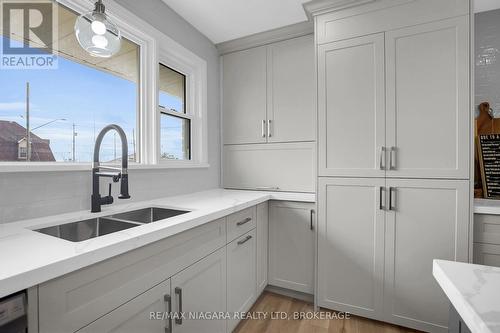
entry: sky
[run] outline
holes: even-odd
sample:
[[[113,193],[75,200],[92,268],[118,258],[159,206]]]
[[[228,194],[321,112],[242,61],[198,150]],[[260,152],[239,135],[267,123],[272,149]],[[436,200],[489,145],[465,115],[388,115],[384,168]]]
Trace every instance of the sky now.
[[[0,69],[0,119],[14,121],[25,127],[26,82],[30,82],[30,120],[33,133],[44,139],[49,139],[52,151],[57,161],[72,161],[72,145],[73,123],[77,131],[75,155],[76,162],[89,162],[92,158],[95,138],[104,126],[114,123],[122,127],[127,135],[129,154],[133,154],[137,141],[134,145],[133,133],[137,134],[136,122],[137,104],[137,87],[135,83],[96,69],[59,57],[57,69]],[[162,150],[177,158],[182,157],[181,127],[175,120],[162,121]],[[108,161],[121,156],[119,136],[110,131],[106,136],[101,147],[101,161]],[[167,107],[180,110],[182,103],[178,98],[161,92],[159,101]],[[55,119],[63,119],[37,129],[36,127]],[[2,37],[0,47],[6,38]]]

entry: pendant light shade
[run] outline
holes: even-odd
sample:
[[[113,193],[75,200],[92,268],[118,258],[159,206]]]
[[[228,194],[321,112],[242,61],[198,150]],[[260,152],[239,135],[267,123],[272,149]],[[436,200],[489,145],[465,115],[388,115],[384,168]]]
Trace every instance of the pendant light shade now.
[[[91,55],[97,57],[109,58],[118,52],[121,46],[121,34],[117,26],[109,19],[105,13],[105,7],[101,0],[98,0],[95,4],[95,9],[91,12],[80,15],[76,20],[74,29],[75,31],[76,37],[81,47]]]

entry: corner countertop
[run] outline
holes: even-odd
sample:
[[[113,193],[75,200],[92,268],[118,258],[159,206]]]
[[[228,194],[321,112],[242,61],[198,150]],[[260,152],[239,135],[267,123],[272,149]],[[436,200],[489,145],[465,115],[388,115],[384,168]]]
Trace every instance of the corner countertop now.
[[[105,206],[100,214],[83,211],[4,224],[0,224],[0,251],[2,259],[0,274],[0,298],[112,257],[218,219],[235,212],[269,200],[279,200],[309,202],[315,202],[315,194],[306,193],[272,192],[216,189],[189,194],[127,204]],[[139,226],[80,242],[73,242],[32,231],[35,229],[113,214],[120,212],[154,206],[187,210],[191,212],[160,221]]]
[[[485,214],[496,215],[500,215],[500,200],[484,199],[474,199],[474,213],[477,214]]]
[[[500,332],[500,300],[498,296],[500,293],[500,268],[496,267],[486,266],[457,262],[441,260],[434,260],[433,265],[433,275],[461,317],[472,332],[479,333],[487,333]]]

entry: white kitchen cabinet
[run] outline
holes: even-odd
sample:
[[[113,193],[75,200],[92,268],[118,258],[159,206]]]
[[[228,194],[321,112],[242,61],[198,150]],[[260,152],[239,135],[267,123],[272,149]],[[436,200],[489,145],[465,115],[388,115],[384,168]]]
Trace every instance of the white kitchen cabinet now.
[[[257,280],[256,282],[257,294],[260,294],[268,284],[268,261],[269,215],[269,205],[267,201],[256,206],[256,212],[256,274]]]
[[[318,82],[319,176],[359,176],[384,177],[386,165],[385,156],[383,152],[385,145],[385,114],[384,33],[370,35],[318,46]]]
[[[410,180],[406,179],[392,180],[388,179],[386,185],[390,192],[387,207],[385,242],[385,315],[387,321],[401,325],[413,327],[424,331],[439,332],[447,332],[449,302],[432,275],[432,259],[468,261],[469,199],[469,181],[443,180]]]
[[[314,39],[312,35],[305,36],[271,44],[267,48],[268,53],[267,58],[267,86],[268,90],[267,101],[268,134],[268,142],[316,141],[315,131],[316,127],[315,116],[315,84]]]
[[[190,333],[194,332],[217,333],[226,332],[226,324],[225,320],[195,319],[189,318],[190,314],[222,313],[226,311],[226,251],[223,247],[205,258],[184,270],[178,273],[171,278],[171,282],[172,310],[178,313],[184,313],[187,318],[181,319],[173,320],[173,333]]]
[[[109,259],[49,281],[39,285],[39,333],[74,332],[89,324],[105,314],[113,310],[192,264],[226,244],[226,222],[224,218],[200,226]]]
[[[256,232],[254,228],[251,231],[236,239],[226,246],[227,252],[227,311],[232,315],[236,313],[244,312],[250,309],[257,297],[256,278]],[[240,320],[236,318],[227,320],[227,331],[231,333]]]
[[[314,219],[314,204],[310,203],[287,202],[283,201],[271,201],[269,209],[269,284],[276,286],[309,294],[313,294],[314,290],[315,231],[316,227]]]
[[[387,177],[423,178],[469,178],[470,114],[469,91],[469,21],[468,15],[454,18],[386,32],[386,59],[387,147],[390,158]]]
[[[223,56],[223,103],[223,117],[224,139],[225,144],[259,143],[267,142],[267,136],[266,132],[267,124],[267,115],[266,111],[267,103],[267,90],[266,81],[267,79],[266,62],[267,51],[265,46],[228,54]]]
[[[385,203],[386,191],[384,191],[385,179],[319,178],[318,208],[318,300],[319,306],[340,311],[344,311],[371,318],[381,319],[383,307],[384,249],[384,231]]]
[[[79,333],[139,333],[165,333],[171,332],[172,322],[167,316],[161,316],[173,310],[169,306],[171,303],[170,278],[133,299],[111,312],[105,315],[77,332]],[[66,333],[63,331],[53,331],[53,333]],[[155,316],[151,317],[152,312]]]
[[[500,244],[492,244],[474,243],[473,248],[473,258],[474,256],[473,262],[476,264],[483,265],[500,267]]]
[[[223,97],[223,144],[242,144],[316,141],[315,130],[316,126],[315,117],[315,77],[314,42],[313,35],[309,35],[254,48],[227,54],[222,57]]]

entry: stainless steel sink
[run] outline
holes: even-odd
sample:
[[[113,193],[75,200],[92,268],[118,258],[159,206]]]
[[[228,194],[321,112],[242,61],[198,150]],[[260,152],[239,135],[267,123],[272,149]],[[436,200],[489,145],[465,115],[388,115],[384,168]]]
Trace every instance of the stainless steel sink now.
[[[189,211],[170,209],[155,207],[147,207],[149,208],[140,209],[132,211],[121,213],[115,214],[108,217],[119,219],[122,220],[137,222],[140,223],[149,223],[187,213],[189,213]]]
[[[139,224],[102,217],[103,218],[94,218],[86,220],[38,229],[34,230],[35,231],[74,242],[78,242],[115,232],[138,226]]]

